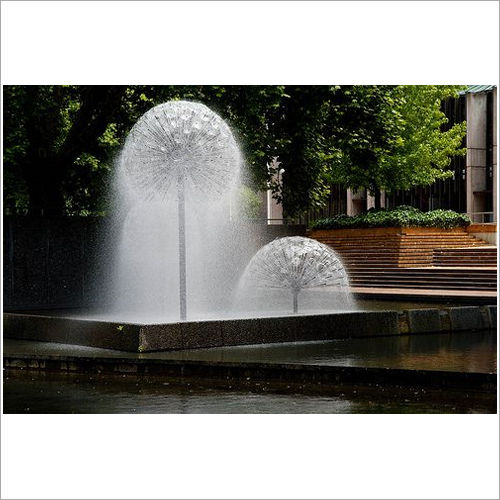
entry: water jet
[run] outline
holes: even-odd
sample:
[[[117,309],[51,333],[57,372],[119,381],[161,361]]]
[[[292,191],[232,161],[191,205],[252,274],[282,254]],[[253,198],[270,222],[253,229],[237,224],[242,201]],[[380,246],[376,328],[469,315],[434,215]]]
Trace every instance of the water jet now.
[[[141,199],[164,201],[176,195],[177,203],[179,280],[179,302],[180,318],[183,322],[187,316],[186,253],[186,192],[198,194],[206,198],[215,199],[231,184],[238,174],[240,166],[240,156],[238,147],[229,127],[220,117],[203,104],[185,101],[171,101],[154,107],[144,114],[133,127],[126,140],[120,162],[126,181]]]
[[[272,289],[280,294],[290,295],[292,300],[292,311],[295,315],[299,309],[299,296],[303,290],[314,290],[322,294],[329,302],[328,309],[333,310],[355,309],[350,295],[348,277],[340,258],[333,249],[315,240],[298,236],[277,238],[263,247],[254,255],[247,267],[242,278],[241,292],[247,301],[252,291],[264,293]]]

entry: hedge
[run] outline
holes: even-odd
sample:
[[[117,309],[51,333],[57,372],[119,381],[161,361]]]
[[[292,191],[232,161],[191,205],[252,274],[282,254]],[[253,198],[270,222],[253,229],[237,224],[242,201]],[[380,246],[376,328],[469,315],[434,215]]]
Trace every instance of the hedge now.
[[[431,227],[449,229],[447,228],[464,227],[470,225],[471,221],[467,215],[458,213],[451,210],[435,210],[427,212],[423,212],[416,208],[407,206],[400,206],[393,209],[371,209],[361,214],[354,216],[340,215],[315,221],[311,226],[312,229],[334,229],[357,228],[380,227]]]

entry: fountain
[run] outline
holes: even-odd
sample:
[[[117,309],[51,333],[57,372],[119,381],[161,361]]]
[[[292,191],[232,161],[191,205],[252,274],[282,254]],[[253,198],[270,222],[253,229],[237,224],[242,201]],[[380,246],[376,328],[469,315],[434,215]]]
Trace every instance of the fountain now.
[[[354,305],[349,292],[349,284],[346,272],[339,257],[333,249],[315,240],[303,237],[296,236],[276,239],[263,247],[257,252],[248,265],[242,278],[240,294],[245,297],[244,301],[248,303],[249,298],[252,294],[257,297],[258,308],[262,310],[268,302],[276,303],[278,298],[269,296],[269,292],[277,291],[279,295],[291,295],[293,313],[298,313],[298,302],[299,294],[304,290],[315,290],[323,295],[322,300],[316,294],[315,301],[326,305],[329,310],[339,310],[354,309]]]
[[[222,196],[225,190],[233,184],[239,172],[241,160],[239,149],[230,129],[222,119],[203,104],[184,101],[171,101],[154,107],[144,114],[135,124],[127,138],[120,160],[120,167],[126,189],[133,191],[137,198],[134,202],[164,203],[175,196],[177,203],[179,286],[179,314],[182,321],[186,320],[187,314],[186,257],[186,197],[193,199],[197,195],[216,203]],[[195,210],[199,203],[193,202],[192,210]],[[169,216],[165,207],[165,219]]]
[[[138,352],[148,351],[326,339],[398,333],[397,312],[373,312],[357,311],[349,293],[347,276],[340,260],[332,249],[308,238],[286,237],[269,242],[269,232],[281,227],[241,223],[233,219],[236,211],[231,205],[242,165],[241,154],[231,130],[219,116],[202,104],[180,101],[161,104],[146,112],[132,128],[118,161],[114,186],[116,193],[115,216],[108,236],[115,245],[113,273],[101,276],[100,287],[113,300],[106,300],[104,308],[84,313],[70,312],[58,317],[13,314],[6,318],[5,328],[13,338],[36,339]]]
[[[118,317],[131,314],[150,321],[153,316],[159,322],[186,321],[189,298],[189,319],[218,319],[224,317],[247,317],[288,313],[289,309],[277,290],[291,292],[294,312],[298,311],[298,297],[300,292],[306,300],[306,289],[314,295],[305,301],[308,310],[321,309],[325,311],[354,309],[348,290],[348,279],[340,260],[332,249],[313,240],[299,237],[282,238],[248,254],[242,249],[251,249],[257,239],[256,227],[238,234],[237,224],[229,224],[230,202],[242,164],[239,148],[230,129],[222,119],[203,104],[181,101],[173,101],[156,106],[144,114],[133,127],[126,140],[118,165],[119,206],[125,214],[119,251],[115,311]],[[179,306],[176,312],[172,301],[177,293]]]

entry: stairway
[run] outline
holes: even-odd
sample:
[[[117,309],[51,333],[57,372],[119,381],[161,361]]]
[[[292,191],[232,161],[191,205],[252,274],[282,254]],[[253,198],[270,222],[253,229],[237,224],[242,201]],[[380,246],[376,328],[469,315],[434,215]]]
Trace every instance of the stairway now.
[[[497,267],[497,248],[493,246],[482,246],[478,247],[473,247],[453,249],[451,248],[440,248],[434,249],[433,256],[433,266],[464,267]]]
[[[362,271],[349,269],[351,287],[401,288],[416,288],[445,290],[450,289],[473,290],[496,290],[497,273],[496,269],[460,268],[447,268],[428,267],[424,268],[398,268],[379,270],[375,269]]]
[[[465,229],[447,230],[412,230],[387,228],[386,232],[381,229],[314,231],[309,236],[335,249],[342,259],[349,274],[352,287],[363,287],[411,289],[459,290],[480,290],[495,291],[497,280],[497,263],[496,248],[468,234]]]

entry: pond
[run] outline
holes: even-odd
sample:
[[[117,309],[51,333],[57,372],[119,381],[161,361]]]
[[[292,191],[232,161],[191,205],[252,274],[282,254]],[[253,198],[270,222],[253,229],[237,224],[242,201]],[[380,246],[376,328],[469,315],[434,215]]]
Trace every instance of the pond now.
[[[392,388],[388,387],[327,389],[322,392],[312,391],[306,386],[292,386],[278,390],[264,383],[250,388],[242,386],[217,387],[206,380],[191,378],[182,380],[124,375],[108,375],[70,374],[9,369],[4,372],[4,413],[473,413],[496,413],[496,398],[494,394],[469,393],[462,391]],[[377,367],[486,373],[497,372],[496,332],[463,332],[463,333],[374,338],[233,347],[143,354],[116,352],[102,349],[35,342],[5,340],[4,351],[8,353],[35,353],[39,355],[165,359],[189,360],[210,362],[287,363],[306,365]]]

